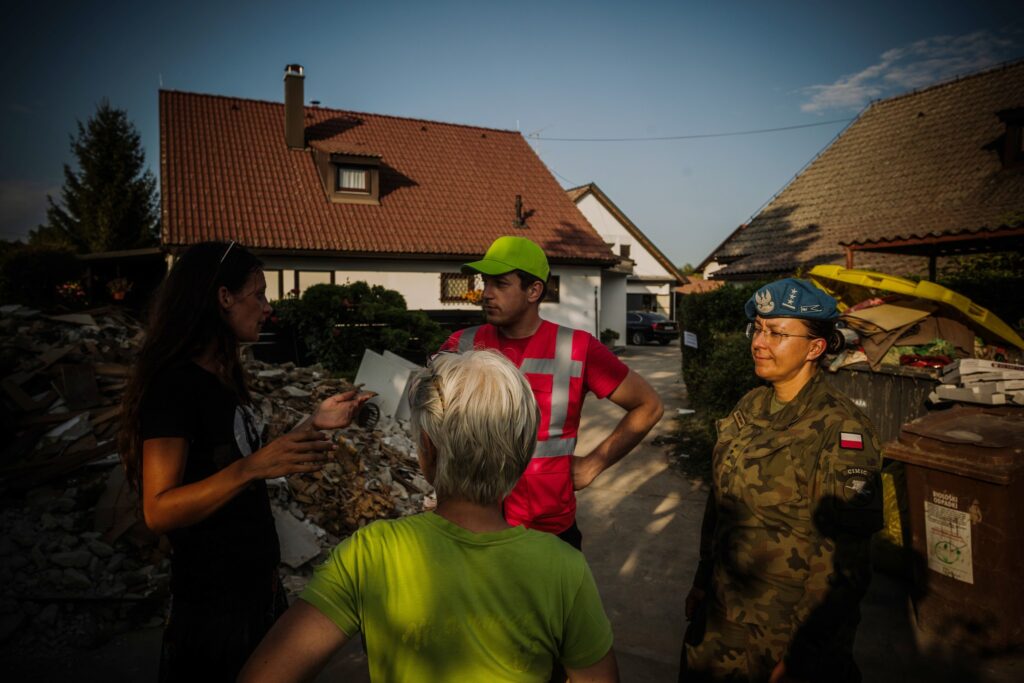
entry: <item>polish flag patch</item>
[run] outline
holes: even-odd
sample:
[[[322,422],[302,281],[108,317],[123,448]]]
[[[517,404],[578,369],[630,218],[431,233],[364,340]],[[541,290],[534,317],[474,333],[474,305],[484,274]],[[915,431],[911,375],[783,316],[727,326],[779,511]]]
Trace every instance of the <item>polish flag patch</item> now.
[[[861,434],[854,433],[840,432],[840,447],[845,449],[858,450],[863,450],[863,440]]]

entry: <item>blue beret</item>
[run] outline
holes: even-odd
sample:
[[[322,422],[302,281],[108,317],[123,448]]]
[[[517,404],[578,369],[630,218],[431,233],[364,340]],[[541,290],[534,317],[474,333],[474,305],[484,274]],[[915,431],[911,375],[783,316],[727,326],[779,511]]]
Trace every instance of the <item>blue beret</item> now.
[[[759,315],[764,318],[788,317],[809,320],[831,320],[839,316],[835,299],[808,281],[792,278],[787,278],[762,286],[745,304],[745,312],[748,319],[753,320]]]

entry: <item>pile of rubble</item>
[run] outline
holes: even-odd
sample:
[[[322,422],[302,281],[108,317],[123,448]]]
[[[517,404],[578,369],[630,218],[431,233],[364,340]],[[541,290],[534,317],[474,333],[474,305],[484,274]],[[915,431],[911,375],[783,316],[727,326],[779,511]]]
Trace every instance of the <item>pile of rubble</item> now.
[[[7,647],[81,645],[139,624],[157,623],[166,603],[169,565],[167,540],[154,537],[139,520],[136,497],[127,485],[115,451],[121,395],[144,332],[138,322],[118,308],[104,308],[76,314],[51,316],[16,305],[0,307],[0,398],[3,404],[2,425],[10,437],[0,452],[0,583],[0,641]],[[281,544],[286,584],[292,592],[300,590],[317,562],[344,537],[373,520],[416,513],[430,505],[432,490],[419,472],[412,443],[402,425],[387,421],[368,430],[355,426],[332,434],[338,446],[335,459],[320,471],[269,481]],[[267,424],[265,441],[283,434],[306,417],[320,399],[354,388],[343,380],[333,379],[319,366],[270,365],[247,358],[253,397]]]

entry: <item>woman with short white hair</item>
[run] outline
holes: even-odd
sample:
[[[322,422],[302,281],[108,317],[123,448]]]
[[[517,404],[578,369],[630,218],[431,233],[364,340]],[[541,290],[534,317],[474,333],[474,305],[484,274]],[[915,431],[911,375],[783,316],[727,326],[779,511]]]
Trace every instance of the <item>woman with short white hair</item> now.
[[[581,553],[554,536],[505,523],[501,504],[527,466],[535,446],[538,410],[529,386],[514,365],[497,352],[485,350],[459,354],[441,354],[416,376],[410,390],[411,418],[421,469],[437,491],[437,510],[397,520],[378,521],[363,528],[335,548],[300,597],[267,636],[244,668],[241,681],[294,681],[311,679],[346,641],[361,631],[368,656],[372,681],[548,681],[555,662],[563,664],[571,681],[618,681],[611,631],[591,574]]]

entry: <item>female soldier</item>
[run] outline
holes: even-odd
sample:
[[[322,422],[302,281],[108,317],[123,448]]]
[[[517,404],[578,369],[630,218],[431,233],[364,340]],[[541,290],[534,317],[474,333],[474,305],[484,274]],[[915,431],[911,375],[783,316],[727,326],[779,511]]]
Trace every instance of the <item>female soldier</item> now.
[[[713,486],[702,527],[701,560],[685,609],[691,621],[684,644],[681,681],[860,681],[852,656],[853,637],[859,618],[858,605],[869,581],[869,536],[882,526],[878,443],[864,415],[821,377],[817,366],[826,349],[839,350],[843,341],[834,328],[836,301],[805,280],[786,279],[761,287],[745,305],[755,373],[770,385],[754,389],[741,399],[733,413],[718,422],[719,437],[713,455]]]
[[[171,580],[172,605],[163,641],[159,680],[234,680],[244,661],[287,605],[277,574],[280,551],[264,479],[320,469],[332,445],[319,430],[344,427],[367,396],[356,397],[353,392],[334,396],[321,403],[310,420],[265,446],[261,444],[262,422],[252,406],[239,356],[239,342],[255,342],[270,310],[261,262],[237,243],[208,242],[194,245],[181,256],[156,295],[146,335],[123,404],[123,424],[119,442],[129,480],[140,490],[145,523],[157,534],[167,534],[172,547]]]

